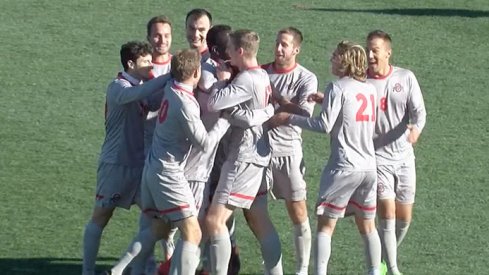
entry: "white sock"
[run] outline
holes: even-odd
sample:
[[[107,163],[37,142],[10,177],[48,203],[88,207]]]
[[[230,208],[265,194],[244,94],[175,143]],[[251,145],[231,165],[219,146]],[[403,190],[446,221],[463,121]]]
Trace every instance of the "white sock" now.
[[[315,246],[315,254],[314,275],[322,275],[327,274],[327,268],[329,260],[331,253],[331,236],[324,232],[318,232],[316,241]]]
[[[170,270],[170,275],[194,275],[200,259],[200,250],[198,246],[189,242],[180,239],[177,243],[174,252],[172,259]]]
[[[123,271],[140,252],[141,250],[141,243],[137,241],[133,241],[123,256],[120,258],[118,263],[111,268],[111,274],[114,275],[122,275]]]
[[[401,220],[396,220],[396,230],[397,246],[399,247],[406,235],[410,225],[410,222],[408,222]]]
[[[395,219],[380,219],[380,230],[379,234],[381,239],[383,256],[382,258],[386,261],[388,269],[391,273],[399,272],[397,265],[397,245],[395,231]]]
[[[303,223],[294,225],[294,242],[295,246],[296,268],[296,275],[308,274],[308,269],[310,257],[311,245],[311,231],[309,221],[307,218]]]
[[[235,233],[236,229],[235,224],[235,218],[233,213],[228,220],[226,224],[227,227],[229,232],[231,244],[232,247],[235,247],[236,245],[236,238]]]
[[[152,232],[151,228],[148,228],[143,231],[139,233],[133,243],[133,246],[137,245],[138,242],[141,247],[140,251],[141,252],[134,257],[131,272],[132,275],[137,275],[144,274],[146,262],[148,258],[154,251],[154,246],[157,240],[158,240],[156,236]]]
[[[83,241],[83,260],[82,275],[94,275],[95,273],[96,260],[100,244],[100,242],[103,230],[104,229],[91,221],[85,226]]]
[[[367,269],[371,272],[374,271],[374,272],[379,271],[380,264],[381,260],[381,244],[380,239],[378,233],[375,228],[373,231],[367,234],[361,234],[365,247],[365,252]]]
[[[281,246],[279,236],[275,230],[263,238],[260,242],[260,246],[262,254],[262,257],[264,261],[265,270],[266,274],[275,275],[283,275],[282,263]]]
[[[210,244],[211,266],[211,274],[218,275],[227,275],[229,261],[231,253],[231,246],[229,233],[227,230],[218,235],[210,237]]]

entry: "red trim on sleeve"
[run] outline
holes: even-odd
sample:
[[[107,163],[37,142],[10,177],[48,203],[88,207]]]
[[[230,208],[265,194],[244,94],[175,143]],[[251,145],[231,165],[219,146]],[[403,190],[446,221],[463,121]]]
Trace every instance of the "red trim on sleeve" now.
[[[231,196],[247,200],[249,200],[253,201],[255,198],[254,196],[250,196],[238,193],[230,193],[230,197]]]

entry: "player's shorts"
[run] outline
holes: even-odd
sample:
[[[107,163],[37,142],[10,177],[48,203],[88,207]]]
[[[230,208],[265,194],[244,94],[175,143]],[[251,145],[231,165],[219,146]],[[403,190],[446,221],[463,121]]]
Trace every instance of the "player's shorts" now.
[[[317,203],[316,214],[325,216],[336,219],[344,217],[347,206],[358,216],[367,219],[371,219],[375,218],[376,210],[376,194],[377,190],[376,171],[354,171],[332,170],[326,167],[323,171],[321,178],[320,190]]]
[[[192,216],[196,216],[197,212],[195,204],[195,200],[190,186],[185,177],[183,172],[170,175],[162,175],[158,173],[156,169],[146,166],[143,173],[141,188],[141,192],[142,208],[145,213],[155,218],[160,218],[166,221],[175,222]]]
[[[197,181],[188,181],[191,190],[194,198],[195,200],[196,209],[198,213],[198,219],[201,220],[205,217],[205,213],[207,212],[210,202],[209,201],[209,197],[207,184],[205,182]]]
[[[413,204],[415,200],[416,182],[415,160],[412,159],[403,163],[392,165],[377,165],[378,199],[394,199],[402,204]]]
[[[100,162],[98,167],[97,174],[96,201],[95,206],[105,208],[119,207],[129,209],[134,204],[139,202],[141,177],[143,168],[141,167],[131,167],[120,165]]]
[[[225,205],[228,205],[244,209],[249,209],[251,205],[257,203],[266,205],[267,203],[268,184],[267,171],[270,171],[266,167],[258,166],[252,163],[226,161],[223,165],[221,171],[221,175],[213,198],[213,202]]]
[[[270,164],[272,175],[272,193],[275,198],[279,199],[283,199],[287,201],[301,201],[306,200],[307,195],[306,188],[306,183],[304,179],[305,167],[302,155],[302,153],[290,156],[273,157]]]

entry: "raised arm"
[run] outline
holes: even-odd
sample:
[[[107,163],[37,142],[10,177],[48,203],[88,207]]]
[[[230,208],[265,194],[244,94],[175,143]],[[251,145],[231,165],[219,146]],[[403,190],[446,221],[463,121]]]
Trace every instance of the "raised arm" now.
[[[107,95],[108,100],[120,105],[136,101],[141,100],[153,94],[158,92],[162,94],[163,88],[168,80],[171,78],[170,74],[166,74],[153,79],[148,81],[140,85],[136,86],[127,86],[122,89],[113,89],[109,88]]]
[[[265,108],[253,110],[234,108],[229,111],[225,111],[225,113],[228,113],[229,119],[230,124],[242,128],[248,128],[256,126],[261,125],[269,119],[274,115],[274,108],[272,104],[268,104]]]
[[[208,102],[208,110],[216,112],[222,110],[227,109],[249,100],[252,99],[252,93],[250,85],[252,85],[253,81],[249,75],[245,70],[237,76],[232,82],[225,86],[226,81],[220,81],[216,83],[212,86],[211,91],[211,95]]]

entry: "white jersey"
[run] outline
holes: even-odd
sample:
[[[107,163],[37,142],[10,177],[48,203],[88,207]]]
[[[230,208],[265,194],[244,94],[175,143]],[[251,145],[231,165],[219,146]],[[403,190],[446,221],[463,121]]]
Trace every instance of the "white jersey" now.
[[[115,164],[134,167],[142,166],[144,163],[144,134],[143,125],[147,112],[147,107],[144,103],[144,99],[153,94],[162,94],[163,88],[170,76],[162,76],[149,81],[143,84],[138,80],[123,72],[109,84],[106,94],[106,119],[105,123],[106,135],[102,148],[100,158],[100,162]]]
[[[329,169],[356,171],[376,170],[375,153],[373,142],[373,138],[376,116],[376,91],[374,86],[368,83],[359,81],[349,77],[344,77],[329,84],[326,89],[322,106],[322,111],[318,117],[308,118],[296,115],[291,115],[289,123],[300,127],[314,131],[330,133],[331,138],[330,141],[331,153],[327,165]]]
[[[153,111],[149,111],[147,115],[146,120],[144,123],[144,145],[145,156],[149,151],[153,138],[154,130],[156,123],[156,119],[158,112],[157,110]],[[157,62],[153,61],[153,68],[151,72],[151,78],[153,78],[170,73],[171,65],[171,54],[167,62]],[[149,104],[156,104],[159,108],[161,97],[156,98],[147,98]]]
[[[401,162],[414,158],[414,153],[412,145],[407,139],[409,132],[407,125],[412,124],[421,132],[425,126],[426,120],[426,112],[423,98],[420,87],[414,74],[409,70],[392,66],[387,76],[380,78],[369,78],[367,81],[376,87],[379,102],[378,114],[375,131],[374,142],[378,164],[389,164]]]
[[[162,181],[166,177],[170,178],[175,175],[183,175],[186,161],[191,146],[195,146],[204,151],[214,147],[225,132],[229,128],[229,124],[226,119],[219,119],[211,131],[207,132],[200,118],[200,110],[199,105],[195,98],[191,87],[177,82],[175,82],[166,86],[159,113],[152,146],[146,164],[159,174]]]
[[[212,111],[229,110],[233,113],[240,113],[247,112],[262,109],[267,107],[271,91],[270,80],[267,73],[259,67],[254,67],[240,72],[231,83],[223,87],[222,82],[216,83],[212,89],[208,104],[208,108]],[[226,161],[237,161],[255,164],[261,166],[268,166],[270,161],[270,148],[268,136],[261,123],[247,128],[237,121],[231,120],[231,132],[228,156]]]
[[[292,69],[286,71],[274,69],[273,62],[263,66],[269,75],[271,81],[274,98],[283,98],[297,105],[307,113],[310,118],[314,109],[314,103],[308,101],[308,96],[317,92],[318,87],[318,83],[316,75],[297,63]],[[296,154],[298,150],[302,152],[302,140],[301,135],[302,131],[300,127],[291,125],[286,125],[274,128],[269,131],[270,143],[273,157],[279,157],[288,156]]]

